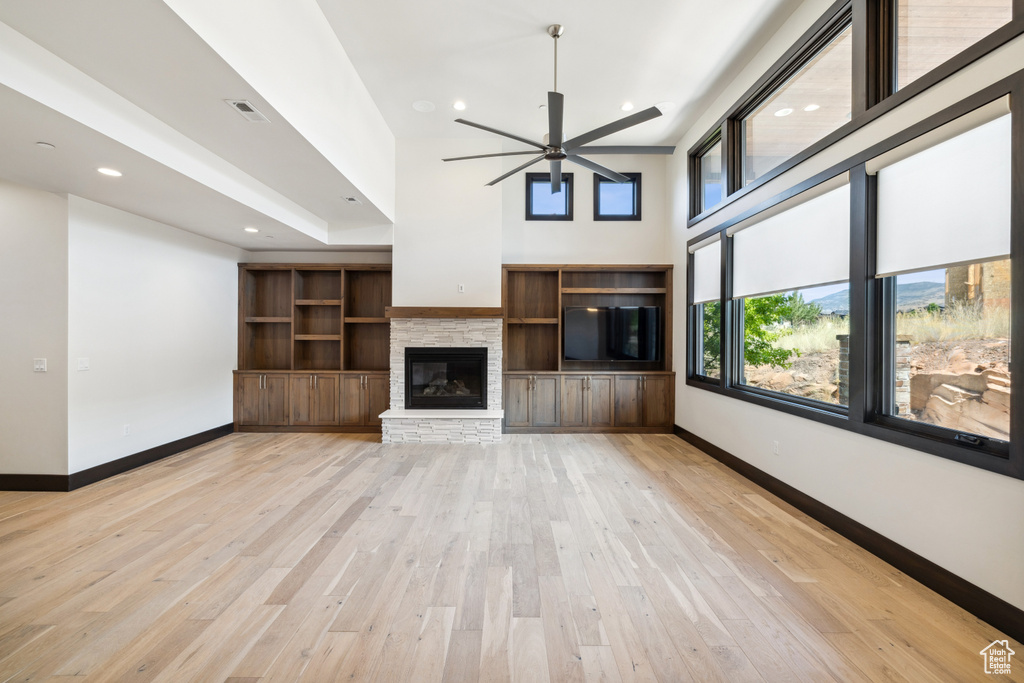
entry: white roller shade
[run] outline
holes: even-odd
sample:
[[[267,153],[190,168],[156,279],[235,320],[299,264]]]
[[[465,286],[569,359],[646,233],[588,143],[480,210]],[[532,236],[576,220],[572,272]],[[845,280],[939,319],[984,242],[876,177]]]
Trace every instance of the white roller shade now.
[[[693,304],[699,304],[720,300],[721,266],[721,248],[722,244],[720,238],[711,243],[701,246],[693,251],[694,278]]]
[[[876,276],[880,277],[971,262],[1004,258],[1010,254],[1011,155],[1011,115],[1005,115],[878,169],[877,258]]]
[[[845,183],[758,222],[749,224],[733,235],[733,297],[744,298],[849,280],[849,246],[850,200],[849,184]]]

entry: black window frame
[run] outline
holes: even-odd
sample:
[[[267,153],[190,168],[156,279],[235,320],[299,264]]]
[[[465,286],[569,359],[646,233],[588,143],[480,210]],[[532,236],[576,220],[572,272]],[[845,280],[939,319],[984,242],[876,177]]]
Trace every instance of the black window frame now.
[[[691,182],[689,216],[697,216],[725,201],[728,195],[729,189],[727,180],[728,176],[726,160],[727,145],[723,126],[714,130],[690,151],[688,161],[688,171]],[[722,152],[720,176],[723,189],[721,200],[714,205],[705,207],[704,202],[704,186],[702,180],[703,159],[709,151],[721,142]]]
[[[892,336],[896,330],[891,315],[895,289],[891,278],[875,279],[876,209],[876,177],[867,174],[865,162],[1002,97],[1010,95],[1013,124],[1011,195],[1011,301],[1024,301],[1024,68],[996,82],[776,195],[687,241],[690,248],[720,233],[722,237],[722,376],[720,384],[694,374],[695,335],[703,332],[695,327],[696,318],[691,293],[693,255],[688,258],[687,385],[710,391],[1018,479],[1024,479],[1024,399],[1010,401],[1010,442],[984,438],[977,446],[957,439],[957,431],[888,415],[894,372]],[[731,301],[732,238],[726,230],[800,193],[843,173],[849,173],[851,192],[850,223],[850,288],[849,407],[835,406],[741,385],[735,381],[742,337],[742,314],[740,304]],[[1024,358],[1024,307],[1015,306],[1011,313],[1010,358]],[[1024,374],[1014,382],[1011,368],[1011,388],[1024,385]]]
[[[729,123],[734,132],[735,168],[731,174],[737,190],[755,183],[789,160],[784,160],[761,175],[745,182],[746,137],[744,133],[744,121],[772,97],[838,37],[849,28],[852,36],[853,18],[852,3],[846,2],[806,40],[802,41],[798,50],[776,69],[764,83],[735,108],[729,119]],[[851,109],[855,106],[855,68],[851,68]],[[839,128],[847,127],[848,123]]]
[[[1012,20],[903,88],[893,92],[894,51],[892,29],[897,0],[837,0],[708,130],[688,152],[688,186],[690,193],[687,228],[691,228],[782,174],[884,115],[1024,33],[1024,0],[1014,0]],[[813,41],[846,11],[851,12],[853,31],[853,83],[852,120],[745,186],[741,185],[737,113],[783,72],[790,69]],[[700,181],[694,173],[694,157],[720,129],[723,142],[722,171],[725,182],[725,197],[713,207],[700,207],[694,201]]]
[[[600,184],[616,184],[615,181],[606,178],[597,173],[593,174],[593,221],[638,221],[642,220],[641,178],[642,174],[638,172],[626,172],[620,174],[630,179],[630,184],[634,187],[633,198],[633,210],[632,214],[605,215],[600,213]]]
[[[525,186],[526,195],[525,200],[525,220],[532,221],[573,221],[574,188],[572,172],[561,172],[561,180],[565,185],[567,211],[565,215],[537,215],[533,213],[532,190],[534,184],[541,182],[551,184],[551,173],[545,173],[527,172]]]

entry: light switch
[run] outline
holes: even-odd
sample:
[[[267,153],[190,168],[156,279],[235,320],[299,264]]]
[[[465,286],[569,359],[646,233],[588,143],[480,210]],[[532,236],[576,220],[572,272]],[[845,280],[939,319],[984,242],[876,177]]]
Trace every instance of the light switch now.
[[[47,358],[34,358],[34,372],[47,372]]]
[[[77,365],[77,371],[88,371],[90,368],[89,358],[78,358]]]

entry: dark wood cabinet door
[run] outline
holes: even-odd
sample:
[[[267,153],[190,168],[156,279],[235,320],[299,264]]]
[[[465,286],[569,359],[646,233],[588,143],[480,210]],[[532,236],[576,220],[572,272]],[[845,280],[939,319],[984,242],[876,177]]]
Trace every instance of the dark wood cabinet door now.
[[[327,426],[338,425],[340,420],[340,400],[339,375],[332,375],[318,374],[314,376],[313,389],[314,401],[313,424]]]
[[[663,375],[649,375],[644,377],[643,386],[643,427],[659,427],[672,426],[674,422],[674,409],[672,404],[673,388],[672,377]]]
[[[366,406],[365,425],[381,425],[382,421],[379,416],[390,407],[390,378],[388,374],[381,373],[367,375],[364,384],[364,401]]]
[[[530,410],[529,412],[531,378],[527,376],[511,376],[506,378],[504,396],[505,423],[507,427],[530,427]]]
[[[363,424],[364,419],[363,390],[363,375],[354,375],[346,374],[341,376],[340,397],[340,418],[339,423],[344,426],[357,426]]]
[[[239,425],[260,425],[262,390],[262,374],[238,374],[237,379],[237,392],[236,403],[237,418]]]
[[[290,409],[290,375],[284,374],[265,374],[263,396],[263,414],[260,424],[268,426],[285,426],[289,425]]]
[[[563,375],[561,379],[561,427],[580,427],[587,425],[585,400],[586,392],[586,376]]]
[[[290,391],[291,395],[290,408],[290,425],[308,425],[313,424],[314,396],[313,389],[313,374],[295,374],[290,376]]]
[[[531,426],[544,427],[556,427],[560,425],[560,407],[561,376],[557,375],[538,375],[534,376],[530,407],[530,418]]]
[[[614,377],[614,423],[616,427],[639,427],[642,423],[642,416],[641,375],[623,375]]]
[[[614,423],[613,417],[614,413],[614,377],[609,375],[600,376],[596,375],[588,378],[587,388],[589,413],[587,425],[593,427],[611,427]]]

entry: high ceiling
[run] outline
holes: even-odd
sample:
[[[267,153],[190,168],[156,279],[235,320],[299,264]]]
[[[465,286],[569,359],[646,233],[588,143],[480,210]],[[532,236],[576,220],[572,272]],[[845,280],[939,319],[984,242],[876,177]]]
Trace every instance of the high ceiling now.
[[[257,22],[268,0],[220,0],[210,5],[193,0],[0,0],[0,178],[50,191],[75,194],[250,250],[388,248],[392,208],[372,195],[360,165],[374,155],[341,154],[328,137],[316,135],[311,117],[328,124],[352,113],[323,110],[296,113],[225,41],[216,41],[194,18],[202,13],[206,28],[236,18]],[[674,144],[715,92],[715,84],[746,62],[799,2],[792,0],[652,0],[625,5],[604,0],[489,2],[459,0],[346,2],[341,0],[290,0],[315,37],[327,33],[372,98],[361,115],[381,119],[394,139],[485,137],[489,134],[453,123],[457,116],[539,140],[545,130],[546,113],[539,108],[552,84],[552,41],[544,30],[553,22],[567,26],[559,45],[559,89],[566,97],[566,136],[577,134],[626,115],[619,107],[628,100],[638,109],[666,103],[665,116],[601,141],[605,144]],[[249,99],[271,123],[248,123],[223,100]],[[258,39],[272,51],[275,26],[261,26]],[[96,167],[116,166],[126,174],[117,180],[97,175]],[[418,100],[434,103],[435,110],[421,113],[412,107]],[[467,103],[464,113],[451,108],[456,99]],[[244,225],[261,229],[256,235],[241,232]],[[89,108],[99,101],[105,108],[101,115]]]

